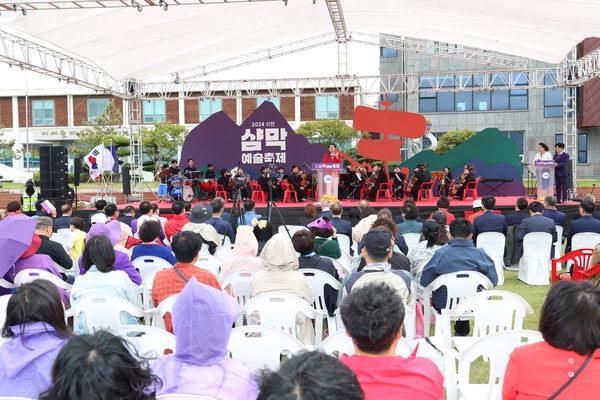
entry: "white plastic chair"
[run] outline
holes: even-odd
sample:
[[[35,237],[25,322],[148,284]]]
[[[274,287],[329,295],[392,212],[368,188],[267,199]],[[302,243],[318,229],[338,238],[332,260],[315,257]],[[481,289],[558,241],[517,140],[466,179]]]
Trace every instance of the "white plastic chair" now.
[[[149,319],[155,310],[143,310],[137,307],[128,301],[119,297],[110,295],[89,295],[80,298],[72,304],[73,316],[76,321],[80,314],[84,314],[88,332],[92,333],[101,330],[106,330],[125,325],[121,320],[121,312],[125,312],[137,318],[144,318],[147,325],[149,324]]]
[[[154,280],[156,276],[161,269],[147,273],[142,279],[142,282],[139,288],[142,294],[142,309],[147,310],[153,308],[152,293],[152,289]]]
[[[62,229],[57,229],[56,233],[59,234],[66,235],[68,236],[72,233],[70,229],[68,228],[60,228]]]
[[[0,287],[2,287],[8,289],[12,289],[16,288],[16,285],[12,283],[11,283],[3,278],[0,278]]]
[[[417,244],[418,244],[421,237],[421,235],[417,233],[406,233],[401,235],[403,236],[403,237],[409,250],[408,249],[408,253],[410,253],[410,249],[416,245]]]
[[[444,349],[445,361],[445,383],[448,400],[457,400],[460,392],[460,399],[469,400],[501,400],[504,374],[509,360],[509,356],[515,348],[524,345],[539,342],[543,340],[542,336],[539,332],[523,330],[524,331],[510,331],[495,333],[474,342],[467,348],[459,353],[453,349]],[[488,357],[490,370],[488,383],[482,384],[471,384],[469,380],[470,374],[470,366],[473,361],[481,356]],[[458,372],[455,366],[458,359]],[[527,342],[522,341],[527,338]]]
[[[288,333],[273,327],[257,325],[249,325],[235,328],[231,332],[227,347],[233,359],[242,359],[253,371],[257,371],[266,368],[276,372],[280,366],[282,354],[290,356],[306,349],[306,347],[295,337]]]
[[[0,396],[0,400],[36,400],[34,399],[26,398],[22,397],[18,397],[10,396],[4,397],[6,396]]]
[[[223,262],[230,258],[234,257],[235,255],[234,248],[235,244],[229,244],[217,248],[216,253],[215,251],[215,256],[222,260]]]
[[[416,314],[415,310],[405,304],[404,306],[405,314],[404,323],[405,337],[407,342],[412,346],[414,339],[416,335]]]
[[[562,255],[563,232],[563,227],[559,225],[556,225],[557,239],[557,241],[553,243],[554,249],[555,249],[554,254],[554,258],[560,258]],[[561,264],[558,270],[562,270],[562,266]]]
[[[225,235],[219,234],[219,241],[218,246],[224,246],[231,245],[231,241],[229,237]],[[224,238],[224,242],[223,240]]]
[[[53,233],[50,238],[50,240],[61,244],[65,250],[66,251],[68,250],[67,246],[69,238],[69,234],[65,234]]]
[[[329,315],[326,307],[324,289],[327,284],[335,290],[341,290],[341,283],[328,273],[317,269],[305,268],[297,270],[305,276],[312,289],[315,299],[313,306],[316,310],[321,310],[326,318],[328,322],[328,329],[330,334],[340,329],[337,325],[335,316],[331,317]]]
[[[161,395],[156,397],[156,400],[219,400],[219,399],[211,397],[197,395],[181,394],[170,394],[168,395]]]
[[[574,235],[571,239],[571,251],[583,248],[591,248],[593,249],[596,245],[600,243],[600,234],[591,232],[581,232],[583,233],[578,233]]]
[[[519,262],[518,279],[529,285],[549,285],[550,273],[550,260],[551,248],[553,244],[551,234],[543,232],[532,232],[525,235],[523,242],[523,254]]]
[[[132,345],[138,355],[144,358],[151,358],[153,359],[165,354],[165,350],[170,350],[175,352],[176,340],[174,335],[164,330],[152,326],[136,325],[125,325],[111,329],[110,332],[123,338]]]
[[[198,259],[194,265],[199,268],[207,270],[214,274],[217,279],[219,279],[221,270],[224,264],[223,260],[215,256],[210,256],[200,255]]]
[[[477,248],[483,248],[488,255],[493,260],[498,278],[497,286],[504,284],[504,252],[506,239],[504,234],[497,232],[484,232],[477,236]]]
[[[328,336],[315,350],[321,351],[329,355],[334,356],[339,358],[342,354],[353,355],[356,353],[351,339],[347,334],[345,330],[340,330]],[[404,357],[410,356],[414,350],[413,346],[406,338],[402,337],[398,343],[396,350],[396,355]]]
[[[350,267],[346,264],[342,264],[339,260],[326,256],[322,256],[320,257],[325,258],[331,260],[338,273],[339,276],[342,277],[352,272],[353,272],[354,267]]]
[[[142,256],[144,257],[139,257],[132,261],[133,266],[138,270],[139,275],[143,278],[150,272],[156,271],[173,267],[174,266],[164,259],[158,257],[150,256]]]
[[[323,312],[319,310],[315,310],[311,305],[301,298],[285,293],[271,292],[273,293],[265,293],[250,299],[244,307],[245,313],[249,316],[255,312],[260,315],[260,326],[270,326],[278,328],[297,337],[296,321],[296,317],[299,312],[307,317],[315,320],[315,345],[317,345],[322,341],[323,327]]]
[[[152,321],[152,326],[166,331],[166,325],[164,319],[165,313],[171,313],[172,308],[175,301],[178,295],[179,294],[175,294],[168,297],[162,300],[154,310],[153,308],[154,315]]]
[[[424,335],[429,337],[431,318],[432,314],[436,316],[436,321],[435,332],[436,336],[442,333],[442,326],[439,313],[432,307],[428,306],[433,292],[443,286],[447,288],[447,297],[445,309],[450,309],[461,302],[465,298],[477,292],[480,285],[489,290],[493,285],[486,276],[476,271],[468,270],[441,275],[437,278],[428,286],[424,290]],[[469,319],[464,316],[460,319]]]
[[[58,287],[59,287],[69,292],[73,286],[65,282],[61,279],[55,275],[49,272],[44,270],[32,269],[24,269],[17,274],[14,279],[15,286],[19,286],[25,283],[30,282],[36,279],[44,279],[49,281]]]
[[[232,296],[242,308],[250,299],[251,293],[250,282],[254,274],[259,271],[253,270],[234,270],[222,278],[221,283],[222,289]],[[242,313],[236,321],[235,326],[242,326],[243,324],[244,313]]]
[[[350,254],[350,248],[351,250],[350,241],[350,237],[344,234],[337,233],[336,236],[337,237],[340,248],[347,253]]]
[[[0,296],[0,326],[1,328],[4,324],[6,319],[7,305],[11,295],[9,294],[7,295]],[[2,338],[0,334],[0,345],[5,342],[9,340],[9,339]]]
[[[288,230],[290,235],[293,236],[295,232],[303,230],[307,230],[309,229],[305,227],[300,225],[287,225]],[[283,233],[287,235],[284,225],[280,225],[278,229],[278,233]]]
[[[493,333],[511,330],[522,330],[523,321],[527,314],[532,314],[533,310],[524,298],[512,292],[497,290],[490,290],[476,293],[464,299],[450,310],[442,310],[441,319],[443,326],[444,349],[451,348],[453,344],[459,352],[466,348],[471,343]],[[473,337],[451,337],[450,321],[458,319],[465,313],[472,314],[474,321]]]

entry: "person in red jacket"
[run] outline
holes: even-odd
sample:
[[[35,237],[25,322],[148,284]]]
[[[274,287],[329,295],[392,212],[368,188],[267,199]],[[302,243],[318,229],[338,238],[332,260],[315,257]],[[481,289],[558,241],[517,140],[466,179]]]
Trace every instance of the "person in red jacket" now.
[[[341,157],[336,145],[334,144],[330,144],[328,150],[329,148],[329,153],[325,154],[323,158],[323,163],[341,163],[342,161]]]

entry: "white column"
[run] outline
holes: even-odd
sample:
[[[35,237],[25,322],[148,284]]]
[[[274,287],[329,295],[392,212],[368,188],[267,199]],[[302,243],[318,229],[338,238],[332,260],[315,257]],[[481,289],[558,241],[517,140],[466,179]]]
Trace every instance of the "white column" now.
[[[74,127],[74,110],[73,99],[73,95],[67,95],[67,102],[68,122],[68,127]]]
[[[239,126],[243,121],[242,120],[242,102],[241,91],[237,91],[236,94],[236,122]]]
[[[179,92],[178,97],[179,95],[178,105],[179,103],[179,125],[184,125],[186,124],[185,117],[185,93],[183,92]]]
[[[301,124],[301,97],[299,96],[294,97],[295,103],[295,108],[294,106],[295,112],[295,128],[298,128]]]
[[[19,111],[18,96],[12,96],[12,120],[13,124],[12,133],[12,138],[4,138],[10,140],[14,139],[15,141],[14,149],[18,149],[22,150],[22,154],[20,160],[13,160],[13,167],[17,169],[24,170],[24,157],[25,149],[22,143],[20,135],[19,118]]]

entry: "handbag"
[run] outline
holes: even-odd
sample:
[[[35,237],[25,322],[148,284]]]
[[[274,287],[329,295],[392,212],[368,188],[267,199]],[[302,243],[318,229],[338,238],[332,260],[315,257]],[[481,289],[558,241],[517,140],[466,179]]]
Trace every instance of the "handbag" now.
[[[548,400],[552,400],[556,398],[568,385],[572,383],[572,382],[580,373],[588,363],[591,359],[594,353],[594,351],[592,351],[588,356],[584,362],[579,368],[562,387],[561,387],[552,395],[548,398]]]

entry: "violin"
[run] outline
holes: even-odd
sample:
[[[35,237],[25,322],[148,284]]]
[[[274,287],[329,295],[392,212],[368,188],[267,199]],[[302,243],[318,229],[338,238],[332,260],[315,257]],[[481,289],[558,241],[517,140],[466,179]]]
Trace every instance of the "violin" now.
[[[379,174],[379,172],[375,172],[377,173],[373,173],[366,181],[365,184],[364,193],[368,195],[374,186],[377,181]]]
[[[421,172],[425,170],[429,167],[429,164],[425,164],[423,165],[417,169],[413,175],[413,177],[408,184],[405,189],[405,194],[410,194],[414,186],[419,182],[419,178],[415,176],[417,172]]]
[[[466,179],[470,173],[478,171],[474,170],[474,165],[466,165],[465,168],[468,171],[462,173],[458,180],[456,180],[451,190],[450,191],[450,196],[454,196],[466,183]]]

